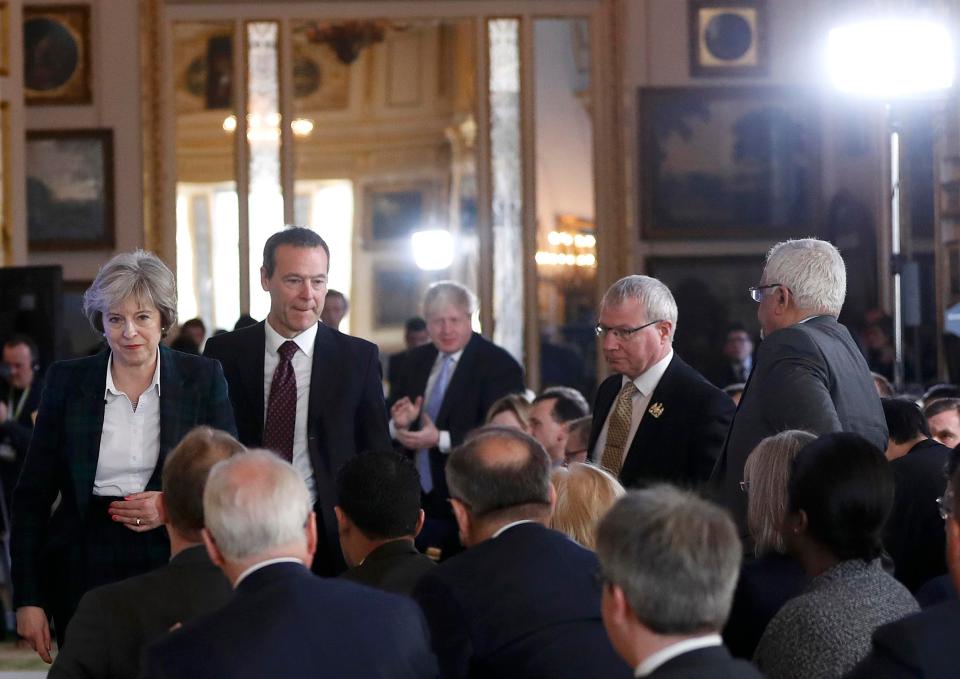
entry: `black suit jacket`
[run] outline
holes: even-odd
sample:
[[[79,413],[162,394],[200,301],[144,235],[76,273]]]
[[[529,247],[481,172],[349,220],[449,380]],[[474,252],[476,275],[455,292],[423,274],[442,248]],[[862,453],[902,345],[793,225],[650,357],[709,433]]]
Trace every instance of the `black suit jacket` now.
[[[581,679],[585,677],[629,678],[633,671],[615,654],[603,627],[600,610],[601,591],[595,577],[598,567],[596,556],[562,534],[536,523],[523,523],[448,560],[421,578],[413,595],[425,612],[442,675],[447,678],[520,677],[527,679]]]
[[[487,412],[494,402],[507,394],[523,392],[523,369],[509,353],[474,332],[464,349],[449,382],[435,424],[440,431],[449,431],[452,447],[458,446],[470,431],[484,423]],[[437,348],[431,343],[409,350],[397,370],[396,382],[390,385],[389,406],[405,396],[413,400],[420,396],[424,396],[424,407],[428,396],[425,392],[430,373],[438,354]],[[435,493],[444,499],[449,495],[444,474],[446,456],[435,448],[429,454]]]
[[[871,653],[846,677],[850,679],[891,679],[895,678],[940,679],[956,679],[960,665],[960,646],[956,643],[960,635],[960,601],[951,601],[925,610],[879,628],[874,633]]]
[[[714,646],[691,651],[672,658],[648,675],[649,679],[702,679],[706,677],[713,679],[762,679],[763,675],[751,664],[747,661],[733,658],[723,646]]]
[[[43,379],[36,372],[18,417],[12,418],[13,413],[8,414],[9,419],[0,423],[0,444],[6,444],[14,451],[13,460],[0,460],[0,473],[6,506],[9,511],[12,501],[12,494],[29,447],[34,427],[33,416],[38,410],[43,388]],[[0,381],[0,400],[6,401],[10,388],[7,383]]]
[[[894,575],[913,592],[929,580],[947,572],[945,553],[946,544],[944,526],[936,505],[936,498],[943,495],[946,483],[945,471],[951,450],[931,438],[917,444],[906,454],[890,463],[896,483],[894,503],[885,530],[885,547],[895,563]]]
[[[314,568],[322,574],[335,574],[345,568],[339,546],[336,521],[333,508],[336,503],[335,476],[340,467],[352,456],[363,451],[389,450],[391,446],[381,380],[381,370],[376,346],[364,340],[343,334],[320,323],[317,329],[309,394],[307,433],[309,452],[316,484],[319,539]],[[264,322],[207,339],[204,355],[219,360],[230,387],[230,399],[238,425],[240,442],[253,447],[262,445],[265,412],[264,397],[264,368],[265,338]]]
[[[756,353],[754,366],[713,476],[724,504],[734,513],[742,532],[746,536],[746,497],[739,487],[747,457],[762,439],[789,429],[806,430],[817,435],[836,431],[853,432],[863,436],[881,451],[886,448],[888,436],[882,408],[865,360],[849,332],[831,316],[817,316],[805,322],[775,331],[761,343]]]
[[[229,677],[233,679],[252,679],[313,676],[374,679],[424,679],[436,676],[436,662],[430,652],[423,618],[415,603],[408,598],[377,591],[340,580],[319,578],[297,563],[277,563],[256,571],[240,582],[232,599],[218,610],[193,620],[146,649],[141,677],[148,679],[195,677]]]
[[[67,630],[70,642],[61,649],[48,676],[54,679],[127,679],[139,675],[141,653],[146,645],[166,635],[172,626],[216,609],[228,601],[234,591],[220,569],[209,560],[203,545],[189,548],[174,556],[168,564],[148,573],[89,591],[81,600]]]
[[[84,522],[96,475],[104,413],[104,393],[109,352],[105,351],[93,356],[55,363],[49,369],[30,448],[14,493],[11,544],[15,606],[67,607],[67,616],[86,589],[93,574],[83,574]],[[207,425],[235,434],[236,430],[223,374],[217,362],[160,347],[160,456],[146,490],[160,490],[160,477],[166,455],[194,426]],[[68,599],[52,601],[48,590],[56,585]],[[62,500],[51,518],[51,507],[59,493]],[[149,532],[164,534],[162,528]],[[87,546],[88,553],[97,546]],[[50,578],[44,583],[45,572]]]
[[[648,411],[644,414],[624,460],[619,477],[623,486],[640,486],[662,481],[684,486],[693,486],[708,480],[718,456],[736,407],[729,397],[706,380],[675,353],[665,372],[650,397],[648,409],[660,403],[663,412],[658,418]],[[605,380],[599,388],[595,402],[588,450],[593,451],[608,415],[622,386],[622,375],[615,374]]]
[[[399,539],[385,543],[371,552],[361,564],[342,573],[340,577],[354,582],[397,594],[411,595],[416,584],[422,576],[434,568],[436,564],[429,558],[418,551],[412,540]]]

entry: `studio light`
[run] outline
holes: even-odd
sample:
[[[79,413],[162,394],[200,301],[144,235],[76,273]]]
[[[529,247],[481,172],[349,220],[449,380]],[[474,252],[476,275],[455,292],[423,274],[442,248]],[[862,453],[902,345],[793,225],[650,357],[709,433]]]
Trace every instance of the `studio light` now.
[[[448,230],[438,229],[432,229],[412,233],[411,238],[414,260],[419,269],[429,271],[446,269],[450,267],[454,258],[454,242],[452,234]]]

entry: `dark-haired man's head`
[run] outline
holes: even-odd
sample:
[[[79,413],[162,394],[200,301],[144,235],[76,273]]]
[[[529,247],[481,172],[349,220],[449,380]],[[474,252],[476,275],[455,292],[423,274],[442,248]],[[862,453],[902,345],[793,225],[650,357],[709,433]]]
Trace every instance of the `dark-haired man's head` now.
[[[31,386],[35,377],[36,367],[39,358],[37,346],[31,337],[21,334],[17,334],[8,338],[4,343],[2,349],[2,363],[4,378],[14,389],[23,390]]]
[[[893,460],[903,456],[918,443],[931,437],[926,419],[918,406],[912,401],[902,398],[883,398],[881,401],[889,435],[888,445],[885,454],[888,460]]]
[[[414,464],[406,458],[391,451],[365,453],[352,457],[338,472],[336,483],[338,503],[335,508],[341,547],[347,564],[352,567],[362,562],[369,553],[384,543],[400,539],[413,540],[422,527],[425,516],[421,508],[420,479]]]
[[[410,318],[405,322],[404,333],[404,341],[406,349],[410,349],[430,343],[430,337],[427,328],[426,321],[420,316]]]
[[[753,354],[753,342],[745,326],[739,323],[732,324],[727,328],[723,350],[724,356],[731,361],[737,363],[742,363]]]
[[[927,421],[931,437],[946,446],[952,448],[960,444],[960,398],[941,398],[924,407],[923,414]]]
[[[461,540],[466,547],[471,547],[491,537],[504,526],[517,521],[530,520],[545,524],[549,519],[555,503],[555,492],[550,480],[551,464],[549,456],[538,441],[531,436],[512,428],[490,426],[478,429],[459,447],[450,454],[446,468],[446,478],[450,494],[452,507],[459,527]]]
[[[324,308],[320,318],[324,324],[335,329],[339,329],[340,324],[348,312],[349,308],[349,303],[345,295],[338,290],[328,288],[325,298]]]
[[[205,426],[192,429],[165,459],[162,474],[162,494],[159,501],[161,518],[166,525],[171,541],[171,550],[174,554],[189,545],[202,543],[201,531],[204,527],[203,495],[210,469],[217,463],[245,450],[244,446],[228,433]]]
[[[889,464],[881,452],[860,435],[851,433],[829,433],[821,436],[804,447],[794,460],[788,485],[788,499],[784,535],[788,551],[797,557],[810,576],[818,575],[831,562],[859,559],[870,561],[882,553],[882,531],[893,504],[894,480]]]
[[[273,330],[288,339],[295,337],[317,323],[323,310],[327,289],[330,257],[329,248],[324,240],[315,232],[307,228],[290,226],[270,235],[264,246],[261,271],[261,288],[269,293],[271,302],[267,322]]]
[[[580,392],[570,387],[554,386],[544,390],[537,396],[532,404],[529,421],[529,431],[544,447],[549,455],[554,466],[558,466],[564,464],[566,444],[569,432],[567,424],[589,414],[589,405]]]
[[[580,463],[586,463],[589,453],[588,446],[592,420],[590,414],[567,423],[568,435],[565,447],[565,464]]]

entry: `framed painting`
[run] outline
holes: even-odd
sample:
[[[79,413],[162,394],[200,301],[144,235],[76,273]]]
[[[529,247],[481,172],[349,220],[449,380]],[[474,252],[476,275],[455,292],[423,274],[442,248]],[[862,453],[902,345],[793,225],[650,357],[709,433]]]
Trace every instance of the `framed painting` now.
[[[363,229],[364,239],[371,244],[382,244],[393,241],[408,239],[412,233],[428,226],[435,217],[437,208],[436,202],[438,193],[435,184],[429,181],[417,181],[366,185],[363,192]]]
[[[768,42],[765,0],[688,0],[690,71],[693,77],[712,76],[751,76],[767,74]]]
[[[38,5],[23,7],[24,92],[26,105],[61,105],[88,104],[92,101],[90,57],[90,8],[86,5]]]
[[[375,328],[381,328],[402,326],[406,320],[420,313],[421,290],[424,283],[422,273],[415,268],[396,269],[375,265],[373,275],[374,300],[375,300],[373,319]]]
[[[9,22],[10,12],[9,3],[5,1],[0,1],[0,76],[5,76],[9,74],[10,63],[9,36]]]
[[[751,237],[772,239],[811,232],[818,221],[820,194],[820,100],[810,92],[796,89],[748,87],[740,88],[707,88],[650,88],[639,90],[639,158],[641,234],[650,239],[697,237],[720,239]]]
[[[113,142],[112,131],[108,129],[63,130],[28,131],[26,147],[27,203],[28,242],[31,250],[95,249],[114,247],[114,209]]]

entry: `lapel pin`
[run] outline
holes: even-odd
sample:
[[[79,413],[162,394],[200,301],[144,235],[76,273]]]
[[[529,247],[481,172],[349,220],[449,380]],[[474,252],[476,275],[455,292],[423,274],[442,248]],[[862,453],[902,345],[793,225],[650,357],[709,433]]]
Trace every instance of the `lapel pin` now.
[[[655,418],[659,418],[664,412],[664,407],[662,403],[658,402],[651,406],[648,410],[649,414]]]

